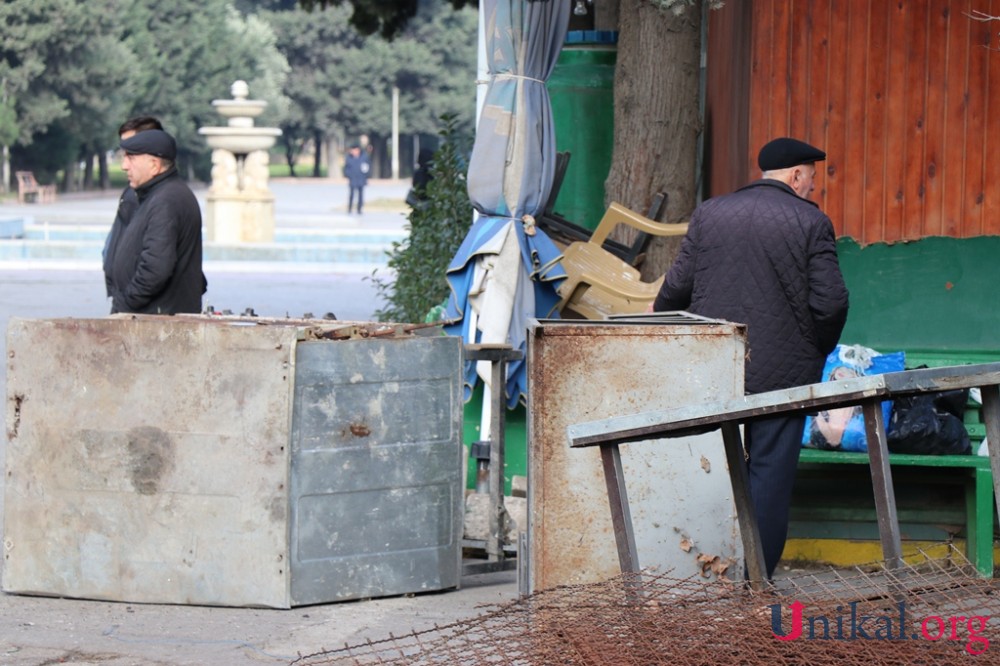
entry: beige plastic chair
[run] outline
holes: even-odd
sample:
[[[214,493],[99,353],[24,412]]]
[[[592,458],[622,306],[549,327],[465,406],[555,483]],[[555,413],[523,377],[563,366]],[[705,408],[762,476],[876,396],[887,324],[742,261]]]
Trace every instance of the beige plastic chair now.
[[[668,224],[656,222],[613,201],[588,242],[576,241],[567,246],[561,263],[568,276],[557,290],[561,300],[558,307],[563,317],[581,317],[587,319],[602,319],[612,314],[630,314],[644,312],[653,301],[663,281],[662,276],[654,282],[643,282],[638,270],[601,247],[603,242],[619,224],[625,224],[647,233],[658,236],[684,236],[688,227],[688,223]]]

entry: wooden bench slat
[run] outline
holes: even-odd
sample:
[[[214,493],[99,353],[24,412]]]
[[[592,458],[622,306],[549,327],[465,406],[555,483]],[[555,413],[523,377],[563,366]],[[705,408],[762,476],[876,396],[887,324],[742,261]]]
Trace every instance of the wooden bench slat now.
[[[988,457],[975,455],[944,455],[890,454],[889,461],[891,465],[921,466],[928,467],[968,467],[990,469],[990,461]],[[869,458],[867,453],[811,449],[803,449],[800,455],[800,463],[869,464]]]

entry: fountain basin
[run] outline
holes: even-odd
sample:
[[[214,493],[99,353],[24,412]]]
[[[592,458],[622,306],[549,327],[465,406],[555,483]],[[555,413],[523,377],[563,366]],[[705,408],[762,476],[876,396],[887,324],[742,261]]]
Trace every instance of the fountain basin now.
[[[230,118],[242,116],[249,117],[255,117],[261,114],[267,105],[267,101],[259,100],[233,99],[229,100],[225,99],[221,99],[212,101],[212,106],[216,109],[219,114],[226,118]]]
[[[267,150],[275,144],[277,137],[281,135],[281,130],[277,128],[268,128],[248,127],[244,128],[226,127],[202,127],[198,131],[206,140],[208,146],[214,149],[223,149],[238,155],[243,155],[260,150]]]

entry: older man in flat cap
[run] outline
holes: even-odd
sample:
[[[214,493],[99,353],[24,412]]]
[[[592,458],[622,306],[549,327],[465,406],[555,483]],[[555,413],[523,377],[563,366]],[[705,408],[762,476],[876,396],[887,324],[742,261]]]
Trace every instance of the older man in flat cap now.
[[[679,310],[747,325],[748,346],[745,364],[745,391],[757,393],[820,381],[825,358],[837,344],[848,313],[848,293],[839,267],[833,226],[829,218],[808,198],[814,187],[815,163],[826,158],[825,152],[794,138],[778,138],[764,145],[757,158],[763,177],[735,192],[706,201],[695,210],[678,254],[652,307],[655,311]],[[745,431],[750,489],[760,529],[767,575],[771,577],[785,545],[792,488],[803,434],[804,416],[765,419],[748,424]]]
[[[156,314],[197,313],[201,311],[201,297],[207,285],[202,272],[201,212],[195,196],[175,168],[176,146],[174,138],[164,130],[148,129],[122,140],[120,146],[124,153],[123,168],[138,198],[138,205],[128,225],[122,229],[107,275],[113,313],[137,313]]]

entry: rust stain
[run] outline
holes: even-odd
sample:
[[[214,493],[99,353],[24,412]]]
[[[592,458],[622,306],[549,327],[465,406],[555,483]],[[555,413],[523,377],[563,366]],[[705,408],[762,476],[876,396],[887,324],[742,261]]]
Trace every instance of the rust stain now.
[[[349,427],[350,432],[357,437],[366,437],[370,435],[371,431],[369,427],[365,424],[361,423],[352,423]]]
[[[133,487],[141,494],[150,495],[158,493],[160,482],[174,468],[175,446],[169,434],[161,429],[149,426],[139,426],[126,432],[128,463],[128,469]]]
[[[8,439],[11,440],[16,439],[18,435],[21,416],[21,406],[24,401],[24,396],[20,394],[13,395],[14,411],[11,428],[8,432]]]
[[[711,473],[711,463],[703,454],[701,457],[701,461],[700,465],[703,470],[707,473]]]

